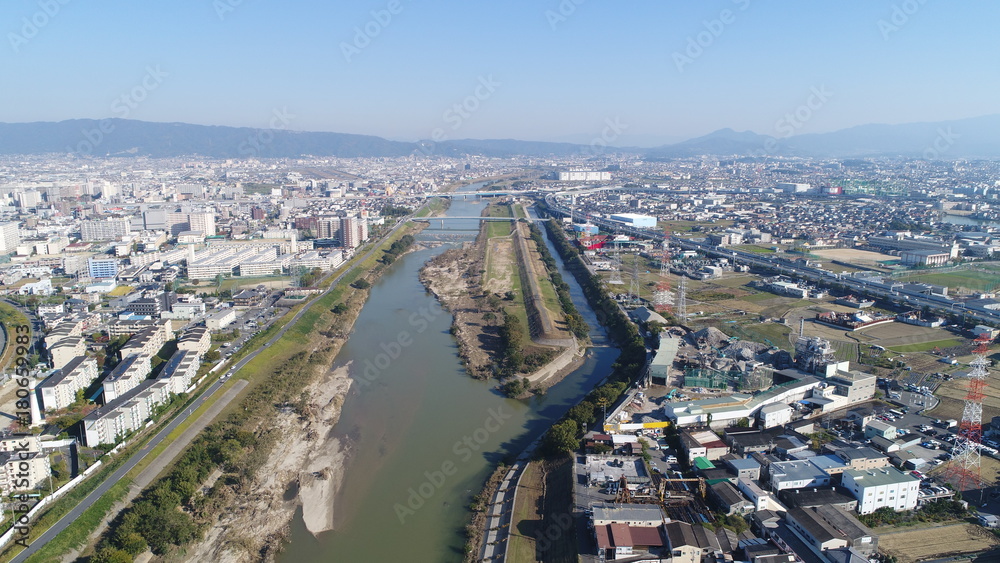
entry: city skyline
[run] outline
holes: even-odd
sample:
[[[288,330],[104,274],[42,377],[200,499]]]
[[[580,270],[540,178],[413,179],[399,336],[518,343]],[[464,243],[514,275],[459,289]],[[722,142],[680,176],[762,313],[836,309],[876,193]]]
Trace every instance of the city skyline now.
[[[871,123],[906,123],[958,119],[1000,113],[991,92],[997,81],[996,64],[989,59],[987,23],[999,9],[991,6],[945,6],[918,1],[826,6],[728,1],[696,6],[639,5],[643,12],[624,13],[609,4],[571,1],[470,7],[451,2],[424,6],[401,1],[373,1],[347,7],[305,2],[292,5],[224,0],[176,5],[107,3],[98,8],[52,0],[3,6],[7,46],[0,50],[0,60],[17,88],[4,91],[0,122],[24,122],[107,117],[214,125],[268,127],[276,111],[288,117],[283,129],[376,135],[393,140],[499,138],[587,143],[602,136],[614,146],[658,146],[729,128],[778,137],[834,131]]]

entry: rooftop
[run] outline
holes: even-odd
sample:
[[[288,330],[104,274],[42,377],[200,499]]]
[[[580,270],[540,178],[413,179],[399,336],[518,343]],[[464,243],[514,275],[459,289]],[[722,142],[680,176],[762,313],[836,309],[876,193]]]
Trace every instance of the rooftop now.
[[[594,521],[613,521],[618,522],[663,520],[664,516],[662,510],[657,505],[631,504],[614,504],[608,503],[592,505]]]
[[[863,486],[868,487],[881,486],[902,483],[919,482],[919,479],[907,473],[904,473],[893,467],[885,467],[881,468],[868,470],[860,470],[848,469],[844,471],[844,478],[850,477]]]

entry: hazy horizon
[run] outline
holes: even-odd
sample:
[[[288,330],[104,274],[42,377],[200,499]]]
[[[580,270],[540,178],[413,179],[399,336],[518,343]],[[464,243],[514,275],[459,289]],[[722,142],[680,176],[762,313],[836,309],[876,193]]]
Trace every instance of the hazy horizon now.
[[[271,3],[249,0],[135,4],[115,1],[94,5],[50,0],[0,6],[7,41],[0,58],[12,87],[0,94],[0,122],[24,122],[116,117],[148,121],[265,128],[276,111],[290,115],[284,129],[361,134],[406,141],[425,139],[505,139],[583,143],[602,138],[611,146],[652,147],[698,137],[725,128],[779,137],[834,131],[874,123],[894,124],[952,120],[1000,113],[995,95],[999,72],[992,58],[990,25],[1000,6],[945,5],[914,0],[843,5],[727,0],[697,6],[642,2],[626,14],[617,5],[581,0],[473,5],[448,1],[425,5],[393,0],[334,6],[318,2]]]

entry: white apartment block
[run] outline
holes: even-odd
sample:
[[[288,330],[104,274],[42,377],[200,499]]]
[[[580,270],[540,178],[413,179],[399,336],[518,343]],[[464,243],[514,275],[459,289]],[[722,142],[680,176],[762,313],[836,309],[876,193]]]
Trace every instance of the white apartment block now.
[[[194,327],[184,332],[177,340],[177,346],[178,350],[188,350],[196,352],[200,357],[210,350],[211,346],[211,334],[206,327]]]
[[[68,322],[64,321],[57,325],[44,337],[44,341],[46,348],[51,350],[58,343],[67,338],[82,335],[82,323]]]
[[[14,492],[40,488],[47,483],[51,470],[48,456],[40,451],[10,451],[0,453],[0,494],[7,496]]]
[[[877,469],[863,470],[848,469],[843,472],[842,485],[852,493],[858,501],[858,514],[867,514],[883,507],[889,507],[896,511],[912,510],[916,508],[920,480],[891,466]]]
[[[141,355],[152,356],[156,355],[163,346],[167,338],[164,330],[158,326],[153,326],[144,329],[132,335],[126,343],[121,347],[120,351],[122,358],[132,355]]]
[[[128,219],[106,219],[102,220],[86,220],[81,222],[81,239],[85,242],[114,240],[127,235],[131,232],[131,221]]]
[[[96,359],[79,356],[72,360],[60,369],[56,370],[37,387],[40,390],[44,411],[52,411],[68,407],[75,399],[77,391],[88,387],[99,375]]]
[[[208,212],[201,212],[197,213],[192,213],[188,214],[188,226],[190,231],[196,231],[200,232],[206,236],[214,236],[217,234],[214,213]]]
[[[5,222],[0,224],[0,254],[9,254],[14,252],[20,243],[20,238],[18,224],[17,222]]]
[[[104,443],[116,443],[127,433],[141,428],[157,406],[170,400],[170,382],[147,380],[137,387],[88,414],[83,420],[83,436],[85,445],[91,447]]]
[[[86,346],[85,339],[81,336],[70,336],[61,340],[48,349],[53,369],[60,369],[67,365],[73,358],[84,356],[86,351]]]
[[[279,274],[289,268],[295,258],[291,255],[284,255],[278,256],[275,249],[271,249],[271,251],[258,254],[250,257],[239,264],[237,268],[239,276],[263,276]]]
[[[124,358],[103,381],[103,397],[105,406],[138,386],[147,378],[151,371],[150,356],[133,354]]]
[[[178,349],[171,357],[164,366],[157,379],[159,381],[164,381],[170,384],[170,392],[177,394],[184,393],[195,379],[200,365],[200,354],[192,350],[184,350]]]

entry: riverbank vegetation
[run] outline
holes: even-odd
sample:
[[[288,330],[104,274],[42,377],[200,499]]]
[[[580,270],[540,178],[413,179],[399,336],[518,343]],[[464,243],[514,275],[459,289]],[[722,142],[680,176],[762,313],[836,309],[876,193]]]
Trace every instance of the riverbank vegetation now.
[[[546,225],[548,236],[564,261],[565,267],[574,275],[600,322],[606,327],[609,337],[620,348],[621,353],[605,383],[592,391],[581,403],[574,407],[546,433],[542,445],[543,453],[557,455],[576,450],[579,445],[579,438],[588,426],[596,421],[596,415],[614,404],[627,389],[630,383],[638,378],[645,363],[646,351],[644,342],[635,324],[630,321],[622,309],[608,295],[599,276],[592,274],[583,262],[577,249],[572,246],[557,221],[551,219]]]

